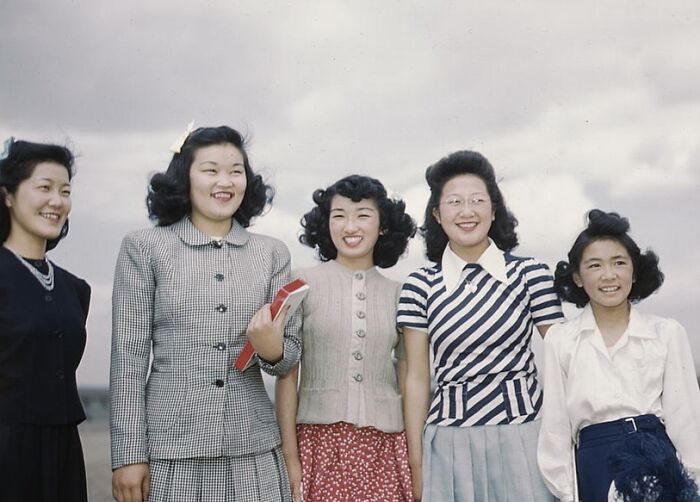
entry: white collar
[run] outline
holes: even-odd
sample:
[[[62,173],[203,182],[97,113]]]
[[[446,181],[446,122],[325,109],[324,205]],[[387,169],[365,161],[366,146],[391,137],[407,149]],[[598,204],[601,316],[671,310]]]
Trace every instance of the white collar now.
[[[636,306],[632,304],[630,307],[630,315],[628,325],[623,335],[627,335],[631,337],[644,338],[650,339],[655,337],[654,331],[646,319],[644,314],[638,310]],[[591,307],[589,302],[584,308],[580,316],[578,335],[581,335],[586,332],[592,333],[598,331],[598,327]]]
[[[448,242],[443,253],[441,262],[442,266],[443,280],[448,294],[454,291],[464,278],[465,273],[464,268],[468,263],[456,254],[450,247]],[[507,276],[504,253],[489,239],[489,245],[476,262],[488,273],[493,277],[503,283],[507,282]]]

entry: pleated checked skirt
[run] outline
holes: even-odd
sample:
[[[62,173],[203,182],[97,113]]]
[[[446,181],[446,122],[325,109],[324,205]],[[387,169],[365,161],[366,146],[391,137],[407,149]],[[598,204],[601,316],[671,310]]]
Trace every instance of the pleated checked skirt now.
[[[533,421],[522,424],[459,427],[426,425],[423,444],[423,485],[422,502],[552,502],[556,500],[549,492],[541,478],[536,459],[536,451],[540,422]]]
[[[248,456],[165,460],[150,460],[151,483],[150,502],[292,502],[287,472],[280,447],[268,452]]]

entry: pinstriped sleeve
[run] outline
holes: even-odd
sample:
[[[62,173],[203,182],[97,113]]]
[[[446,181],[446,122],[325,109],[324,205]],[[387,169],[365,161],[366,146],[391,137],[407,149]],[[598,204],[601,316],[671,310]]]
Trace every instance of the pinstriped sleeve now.
[[[301,354],[301,342],[299,336],[300,327],[302,318],[301,309],[298,309],[288,320],[284,330],[283,353],[282,359],[274,364],[271,364],[261,358],[258,357],[260,368],[267,373],[273,376],[279,376],[286,375],[299,361]],[[271,303],[278,290],[291,281],[291,259],[290,254],[287,248],[283,243],[276,241],[276,246],[274,249],[274,257],[275,267],[270,280],[269,294],[268,303]]]
[[[410,274],[403,286],[400,295],[397,313],[397,325],[398,329],[409,328],[424,332],[428,332],[427,306],[429,287],[428,281],[422,269]]]
[[[142,242],[132,233],[124,238],[116,265],[112,303],[112,343],[110,377],[110,422],[112,461],[112,469],[125,465],[148,461],[145,408],[145,387],[150,355],[155,284],[155,279],[150,257]]]
[[[554,284],[552,275],[547,265],[530,259],[530,263],[526,267],[526,273],[528,293],[530,298],[530,311],[534,322],[536,326],[556,324],[565,320],[562,310],[561,303],[554,288]]]

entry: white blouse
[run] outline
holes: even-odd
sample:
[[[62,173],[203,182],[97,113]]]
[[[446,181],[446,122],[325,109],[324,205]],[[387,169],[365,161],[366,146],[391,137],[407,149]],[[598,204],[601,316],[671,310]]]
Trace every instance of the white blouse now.
[[[685,466],[700,482],[700,394],[689,342],[684,328],[674,320],[645,314],[632,307],[628,327],[616,344],[608,349],[597,326],[591,309],[588,305],[579,317],[565,323],[552,326],[545,337],[545,360],[543,417],[538,446],[538,463],[546,484],[552,493],[563,501],[574,501],[573,446],[581,429],[589,425],[630,416],[653,414],[664,421],[667,432]]]

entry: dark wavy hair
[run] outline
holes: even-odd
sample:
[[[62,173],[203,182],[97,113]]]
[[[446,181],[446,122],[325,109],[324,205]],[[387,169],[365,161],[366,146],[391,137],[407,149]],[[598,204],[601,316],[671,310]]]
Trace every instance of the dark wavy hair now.
[[[254,172],[250,164],[246,150],[246,139],[237,131],[227,126],[199,128],[189,134],[179,153],[174,154],[166,171],[154,174],[151,178],[146,201],[150,219],[154,221],[160,226],[166,226],[176,222],[186,215],[191,214],[190,186],[189,174],[196,150],[203,147],[220,144],[233,144],[241,153],[243,158],[247,184],[242,203],[233,217],[244,227],[248,227],[254,217],[259,216],[272,201],[274,194],[272,187],[264,183],[262,176]]]
[[[518,245],[518,239],[515,229],[518,223],[516,218],[508,209],[497,183],[493,167],[485,157],[477,152],[464,150],[455,152],[443,158],[427,168],[425,175],[431,193],[425,210],[424,223],[420,230],[425,242],[427,259],[439,263],[449,239],[433,213],[438,208],[444,185],[453,178],[465,174],[475,175],[482,179],[485,183],[494,212],[495,218],[491,225],[488,235],[494,242],[498,248],[504,251],[510,251]]]
[[[638,245],[628,234],[630,227],[628,220],[614,212],[607,213],[598,209],[593,209],[587,215],[588,225],[577,237],[568,254],[568,261],[560,261],[557,265],[555,272],[555,289],[562,300],[573,303],[580,308],[584,307],[590,299],[584,289],[576,285],[573,278],[574,274],[579,272],[582,257],[585,250],[592,243],[601,240],[613,240],[619,242],[627,251],[633,264],[634,281],[628,298],[631,302],[636,302],[649,296],[661,287],[665,276],[658,267],[659,259],[654,252],[648,249],[642,253]]]
[[[312,197],[316,206],[304,215],[300,222],[304,230],[298,240],[303,244],[316,249],[319,257],[323,262],[337,258],[337,249],[333,243],[330,233],[329,220],[332,199],[336,195],[344,196],[355,202],[365,199],[373,199],[378,206],[380,219],[380,234],[373,250],[373,263],[382,268],[392,267],[406,250],[409,239],[415,235],[416,229],[415,221],[405,212],[405,204],[402,200],[389,198],[386,189],[379,180],[365,176],[351,175],[336,182],[327,188],[315,190]]]
[[[31,177],[36,166],[43,162],[52,162],[65,166],[70,180],[74,174],[74,155],[67,147],[58,145],[29,142],[10,138],[7,143],[7,156],[0,161],[0,243],[4,243],[9,235],[11,227],[11,217],[5,202],[5,193],[15,194],[18,187],[22,182]],[[58,237],[47,241],[46,247],[47,251],[55,248],[59,241],[68,234],[69,223],[67,219]]]

